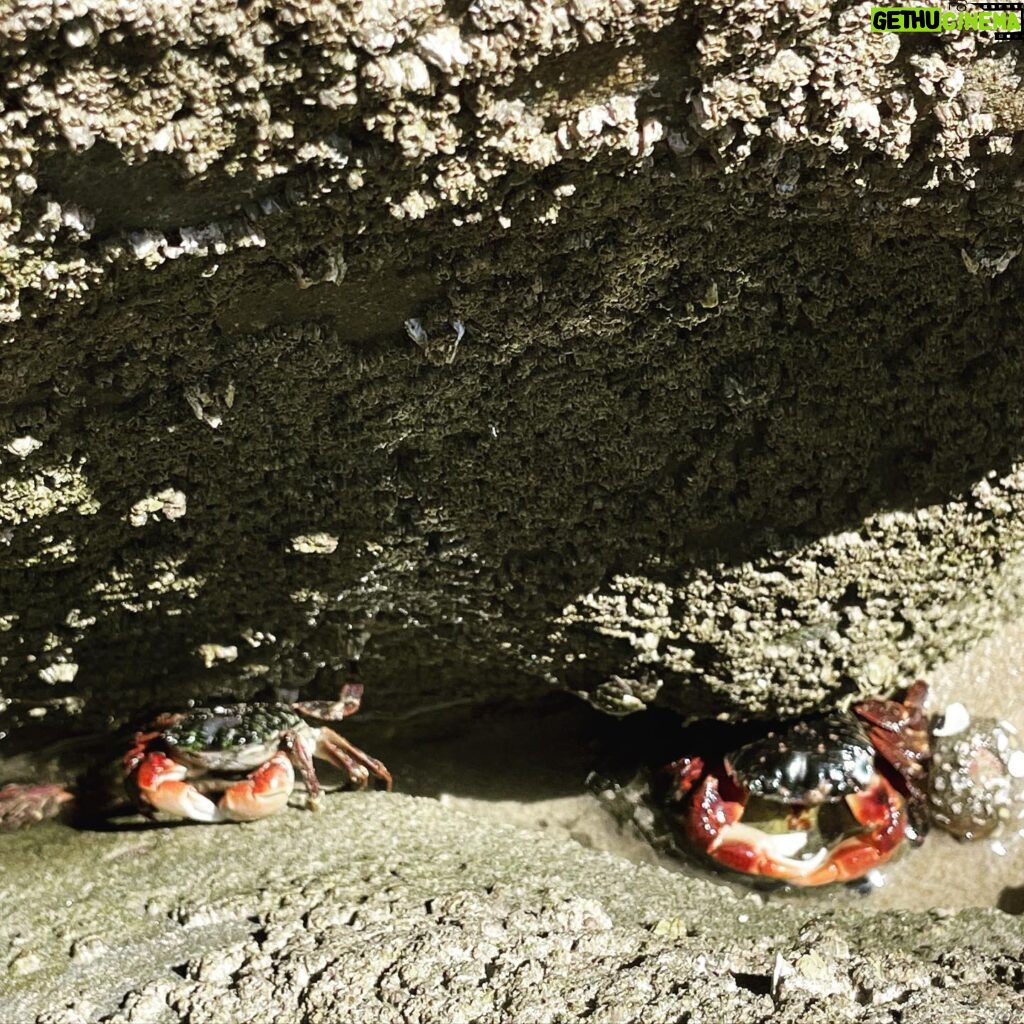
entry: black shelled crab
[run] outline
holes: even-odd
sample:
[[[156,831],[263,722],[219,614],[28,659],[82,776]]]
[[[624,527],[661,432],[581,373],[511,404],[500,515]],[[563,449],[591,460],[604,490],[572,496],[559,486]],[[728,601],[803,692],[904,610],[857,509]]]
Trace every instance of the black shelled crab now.
[[[812,886],[859,879],[892,857],[905,840],[919,844],[928,830],[927,770],[930,754],[928,722],[924,709],[928,686],[919,680],[910,687],[903,701],[872,699],[854,705],[851,712],[799,720],[713,760],[688,755],[667,766],[671,779],[670,806],[685,845],[731,871],[799,886]]]

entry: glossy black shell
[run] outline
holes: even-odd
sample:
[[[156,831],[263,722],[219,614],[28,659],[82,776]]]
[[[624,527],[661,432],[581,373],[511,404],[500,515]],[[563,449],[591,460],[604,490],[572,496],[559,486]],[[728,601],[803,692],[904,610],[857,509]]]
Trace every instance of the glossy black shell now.
[[[781,803],[811,805],[836,801],[866,788],[874,774],[875,751],[865,731],[853,717],[837,715],[797,721],[783,731],[769,733],[766,737],[746,745],[725,758],[726,766],[733,777],[750,795]]]

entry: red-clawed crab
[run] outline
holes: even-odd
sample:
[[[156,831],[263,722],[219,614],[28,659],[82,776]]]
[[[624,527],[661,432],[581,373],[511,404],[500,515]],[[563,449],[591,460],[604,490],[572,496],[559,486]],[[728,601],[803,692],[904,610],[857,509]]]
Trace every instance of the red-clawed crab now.
[[[336,722],[356,712],[361,701],[362,685],[346,682],[338,702],[232,704],[160,716],[148,730],[137,733],[131,750],[124,756],[127,789],[145,812],[160,811],[201,822],[252,821],[283,810],[294,787],[296,767],[307,788],[310,809],[319,809],[321,789],[312,761],[313,756],[326,760],[346,773],[351,784],[364,789],[372,776],[382,780],[390,791],[393,779],[385,766],[326,726],[312,727],[303,716]],[[204,795],[204,791],[222,793],[216,804]]]
[[[851,714],[804,719],[742,747],[709,765],[701,757],[684,757],[668,767],[672,780],[670,799],[686,843],[721,866],[744,874],[805,887],[859,879],[892,856],[905,839],[919,844],[927,830],[925,773],[929,754],[928,723],[923,709],[927,693],[926,683],[913,683],[904,701],[870,700],[855,705]]]

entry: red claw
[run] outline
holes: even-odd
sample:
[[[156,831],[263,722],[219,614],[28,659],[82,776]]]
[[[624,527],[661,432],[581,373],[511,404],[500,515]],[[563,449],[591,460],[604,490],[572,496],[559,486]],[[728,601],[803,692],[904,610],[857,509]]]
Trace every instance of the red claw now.
[[[809,886],[857,880],[890,859],[907,836],[906,800],[882,775],[878,775],[874,784],[863,792],[846,798],[847,803],[856,820],[866,828],[864,833],[844,839],[832,849],[825,864],[801,880],[794,880],[794,884]]]
[[[242,781],[231,786],[224,792],[218,807],[228,819],[236,821],[252,821],[278,812],[287,805],[295,780],[294,770],[288,756],[280,750]]]
[[[141,802],[156,810],[197,821],[209,823],[225,821],[254,821],[278,812],[286,805],[294,786],[294,770],[286,753],[279,751],[243,780],[228,787],[216,805],[187,780],[188,768],[158,750],[144,754],[128,779]]]
[[[772,835],[742,822],[744,803],[721,797],[718,778],[707,774],[693,795],[684,817],[684,831],[691,845],[726,868],[745,874],[784,881],[796,886],[805,887],[856,880],[890,859],[906,837],[906,801],[883,775],[877,774],[870,786],[862,792],[845,798],[849,811],[864,830],[810,857],[796,856],[806,843],[806,836],[798,830]]]
[[[188,773],[187,767],[175,761],[162,752],[152,751],[137,757],[132,753],[126,758],[126,765],[134,765],[127,781],[129,790],[134,792],[139,802],[153,809],[202,822],[217,822],[225,819],[216,805],[185,780]]]
[[[664,771],[672,775],[674,780],[671,793],[671,800],[682,800],[700,780],[704,773],[704,761],[699,757],[683,757],[667,766]]]
[[[714,775],[707,775],[691,801],[687,822],[689,837],[694,844],[710,852],[718,851],[726,839],[725,830],[741,820],[744,808],[741,803],[724,800],[720,794],[718,780]]]

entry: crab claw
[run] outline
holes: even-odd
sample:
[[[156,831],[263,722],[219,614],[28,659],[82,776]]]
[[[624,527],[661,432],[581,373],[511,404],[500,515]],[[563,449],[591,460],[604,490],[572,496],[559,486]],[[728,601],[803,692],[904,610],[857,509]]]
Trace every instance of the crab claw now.
[[[135,791],[140,801],[156,810],[197,821],[210,823],[226,820],[216,805],[185,780],[189,769],[161,752],[150,751],[137,763],[128,778],[129,788]]]
[[[354,714],[359,710],[364,689],[363,685],[353,680],[348,680],[341,687],[339,698],[335,701],[312,701],[296,702],[292,704],[293,708],[302,714],[325,721],[340,721]]]
[[[881,775],[876,775],[873,785],[861,793],[846,797],[847,804],[856,820],[866,829],[863,833],[846,838],[830,849],[828,859],[821,867],[794,883],[800,885],[809,886],[857,880],[890,859],[907,836],[908,817],[907,804],[902,795]]]
[[[931,754],[927,715],[924,710],[928,692],[927,684],[918,680],[909,688],[903,701],[873,699],[854,704],[853,711],[868,727],[868,733],[872,744],[902,782],[908,797],[908,812],[910,828],[907,837],[919,845],[929,830],[929,816],[927,806],[928,770]]]
[[[723,799],[719,791],[718,778],[708,774],[704,779],[691,801],[685,820],[686,835],[691,843],[721,865],[741,873],[791,881],[821,865],[823,857],[800,861],[795,856],[806,843],[806,835],[800,832],[772,835],[742,823],[743,803]]]
[[[807,834],[798,830],[771,835],[741,821],[744,809],[741,803],[722,799],[715,776],[707,775],[695,793],[685,818],[685,830],[690,843],[723,866],[744,874],[780,880],[803,887],[856,880],[891,858],[906,836],[905,800],[882,775],[876,775],[871,785],[863,792],[845,798],[850,811],[863,830],[819,851],[812,857],[797,856],[807,843]]]
[[[147,754],[129,777],[129,785],[137,794],[140,800],[152,808],[179,817],[205,823],[252,821],[271,815],[283,809],[294,787],[294,771],[286,753],[279,751],[244,779],[227,788],[216,805],[187,780],[188,768],[163,753],[154,751]]]
[[[276,813],[286,806],[294,786],[294,770],[286,753],[278,751],[270,759],[255,770],[244,780],[229,787],[221,797],[218,807],[225,819],[235,821],[253,821]]]
[[[683,757],[665,767],[663,771],[669,774],[672,778],[671,799],[677,801],[682,800],[694,787],[700,781],[705,769],[703,758],[697,757]]]

